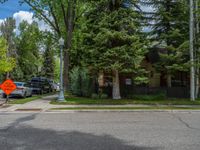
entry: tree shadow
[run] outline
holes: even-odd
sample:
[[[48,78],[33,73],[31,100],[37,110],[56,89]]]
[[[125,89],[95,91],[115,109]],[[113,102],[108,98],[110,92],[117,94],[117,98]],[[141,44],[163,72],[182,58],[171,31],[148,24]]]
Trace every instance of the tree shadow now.
[[[31,115],[23,118],[18,119],[13,123],[9,125],[6,129],[1,129],[0,132],[0,149],[3,150],[155,150],[159,148],[157,147],[144,147],[140,146],[130,145],[124,141],[116,138],[109,135],[94,135],[89,133],[85,133],[74,131],[59,131],[42,129],[34,128],[30,126],[20,125],[21,122],[29,121],[35,118],[35,115]]]

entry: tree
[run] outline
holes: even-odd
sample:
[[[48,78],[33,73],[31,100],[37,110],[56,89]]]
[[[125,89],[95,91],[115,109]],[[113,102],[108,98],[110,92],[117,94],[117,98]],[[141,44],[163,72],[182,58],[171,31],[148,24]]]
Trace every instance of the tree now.
[[[87,27],[84,34],[84,39],[83,43],[87,59],[85,58],[86,61],[89,66],[96,70],[101,70],[109,72],[112,74],[113,81],[113,99],[121,99],[120,91],[119,78],[119,73],[124,72],[138,72],[140,69],[140,64],[144,57],[146,51],[145,44],[146,46],[146,41],[142,33],[142,28],[140,25],[141,17],[140,13],[132,8],[136,9],[137,3],[134,1],[108,0],[100,0],[99,2],[92,1],[92,8],[88,11],[86,15],[87,23]]]
[[[154,10],[154,12],[147,13],[147,14],[151,20],[150,22],[150,26],[152,30],[150,35],[151,39],[156,46],[163,49],[165,51],[160,52],[160,61],[156,64],[156,68],[160,71],[164,72],[167,76],[167,86],[171,88],[171,79],[173,74],[177,71],[188,71],[189,69],[189,57],[188,52],[189,44],[188,40],[189,34],[188,22],[189,18],[189,14],[188,5],[187,1],[183,0],[159,0],[161,1],[153,0],[148,0],[143,2],[152,7]]]
[[[12,71],[15,66],[15,59],[11,57],[7,56],[8,46],[6,40],[2,37],[0,37],[0,74],[5,73]]]
[[[54,59],[55,47],[53,45],[53,41],[52,34],[48,34],[48,35],[45,39],[44,43],[45,49],[45,51],[43,55],[44,61],[43,59],[42,75],[48,78],[53,79],[54,79],[55,67],[55,57]]]
[[[18,29],[20,34],[16,37],[16,42],[17,56],[17,66],[15,70],[15,79],[22,80],[30,80],[31,77],[38,75],[40,70],[38,69],[41,68],[42,63],[40,55],[41,36],[41,32],[39,30],[38,25],[35,21],[31,24],[25,21],[21,22]]]
[[[12,57],[16,58],[16,50],[14,41],[15,37],[15,35],[14,31],[16,26],[15,25],[15,20],[12,18],[6,18],[6,19],[2,24],[1,22],[0,28],[0,32],[2,36],[3,36],[7,43],[8,48],[7,51],[7,55],[8,57]],[[10,77],[10,73],[8,71],[6,76],[7,76],[8,79]]]
[[[75,0],[70,0],[66,1],[62,0],[51,0],[53,1],[45,0],[37,0],[39,1],[31,0],[21,0],[21,2],[24,2],[30,6],[35,13],[36,17],[40,19],[45,21],[51,28],[55,33],[55,38],[58,40],[61,36],[65,39],[64,52],[64,77],[63,75],[64,80],[64,84],[65,90],[68,90],[69,88],[69,51],[71,47],[72,43],[72,37],[74,28],[74,24],[76,19],[76,7],[77,1]]]

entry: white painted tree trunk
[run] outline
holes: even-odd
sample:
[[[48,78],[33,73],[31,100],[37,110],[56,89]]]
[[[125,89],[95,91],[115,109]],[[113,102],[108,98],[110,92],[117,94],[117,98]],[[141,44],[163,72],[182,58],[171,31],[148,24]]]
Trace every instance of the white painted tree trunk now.
[[[119,74],[118,70],[114,70],[113,73],[113,87],[112,94],[112,98],[118,100],[116,99],[121,99],[120,90],[119,78]]]
[[[192,0],[190,0],[190,60],[191,64],[190,69],[190,97],[191,101],[195,101],[195,75],[194,60],[194,42],[193,44],[194,40],[194,1]]]
[[[196,76],[195,80],[196,78],[195,82],[196,80],[195,91],[195,98],[198,98],[199,94],[199,74],[200,70],[198,64],[200,63],[199,54],[200,50],[198,47],[196,50],[196,58],[197,60],[196,65],[197,63],[196,68],[196,74],[195,78]],[[199,28],[199,20],[198,16],[199,17],[198,13],[197,13],[199,9],[198,4],[199,6],[199,2],[200,1],[196,0],[195,5],[195,10],[196,14],[195,12],[196,26],[196,31],[195,36],[196,44],[198,44],[198,36],[200,31]]]

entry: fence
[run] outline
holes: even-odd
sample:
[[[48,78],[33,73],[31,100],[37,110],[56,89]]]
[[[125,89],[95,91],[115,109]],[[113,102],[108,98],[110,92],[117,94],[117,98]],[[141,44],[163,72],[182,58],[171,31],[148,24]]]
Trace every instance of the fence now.
[[[148,87],[132,86],[122,86],[120,90],[122,97],[128,97],[130,95],[151,95],[164,93],[169,98],[189,98],[190,94],[189,89],[188,87],[169,87],[171,88],[165,87],[158,87],[154,88]],[[112,88],[108,87],[110,88],[105,88],[104,91],[106,93],[110,96],[112,95]]]

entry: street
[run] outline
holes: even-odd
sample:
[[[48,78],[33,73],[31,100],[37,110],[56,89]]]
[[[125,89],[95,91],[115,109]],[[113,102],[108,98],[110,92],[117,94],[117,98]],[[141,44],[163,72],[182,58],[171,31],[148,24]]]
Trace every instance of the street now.
[[[166,112],[100,112],[52,113],[34,113],[0,113],[0,149],[3,150],[158,150],[162,149],[171,150],[198,150],[200,146],[200,114],[197,112],[172,112],[174,113]]]

